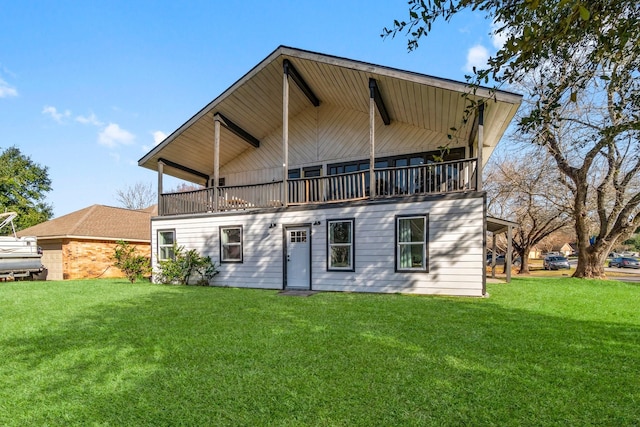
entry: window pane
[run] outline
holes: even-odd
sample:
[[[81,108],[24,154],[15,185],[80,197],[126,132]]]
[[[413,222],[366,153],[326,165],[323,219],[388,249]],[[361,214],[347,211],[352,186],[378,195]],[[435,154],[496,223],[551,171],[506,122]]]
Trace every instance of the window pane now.
[[[296,179],[300,178],[300,169],[293,169],[288,171],[288,179]]]
[[[351,243],[351,222],[331,222],[329,228],[329,233],[330,243]]]
[[[351,267],[351,246],[333,246],[331,247],[330,262],[330,267],[334,268],[338,268]]]
[[[407,245],[401,245],[399,249],[400,249],[400,268],[405,269],[411,268],[411,251],[409,246]]]
[[[399,219],[399,242],[422,242],[424,239],[424,224],[425,226],[424,218],[410,218],[406,219]]]
[[[161,247],[160,250],[160,259],[163,260],[170,259],[174,258],[173,247]]]
[[[400,246],[400,268],[424,268],[424,257],[423,248],[424,248],[422,244],[408,244]]]
[[[241,254],[241,247],[238,245],[224,245],[223,248],[223,259],[226,260],[240,260]]]
[[[232,228],[228,229],[223,229],[222,238],[222,240],[223,244],[230,243],[240,243],[241,241],[241,233],[239,228]]]
[[[358,165],[356,164],[352,164],[350,165],[346,165],[345,167],[345,171],[346,173],[353,172],[357,171],[358,167]]]
[[[172,232],[160,232],[159,235],[159,244],[162,245],[173,245],[174,241],[174,233]]]
[[[376,161],[374,166],[376,169],[379,168],[387,168],[388,166],[388,161],[384,160],[385,161]]]
[[[319,166],[318,168],[306,169],[304,171],[304,176],[307,177],[317,177],[321,176],[321,169]]]

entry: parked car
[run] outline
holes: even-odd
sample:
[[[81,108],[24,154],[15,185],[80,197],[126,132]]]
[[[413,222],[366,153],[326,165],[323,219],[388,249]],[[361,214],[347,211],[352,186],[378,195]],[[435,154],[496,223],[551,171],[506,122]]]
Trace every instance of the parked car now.
[[[562,256],[547,256],[543,262],[543,268],[546,270],[551,270],[570,269],[570,267],[568,259]]]
[[[505,255],[496,255],[496,265],[504,265],[505,261]],[[521,261],[520,257],[517,257],[512,260],[512,265],[518,267],[516,266],[520,266],[521,262]],[[491,266],[492,262],[492,257],[489,253],[487,256],[487,266]]]
[[[636,269],[640,268],[640,263],[637,259],[628,257],[617,257],[613,258],[609,261],[608,267],[628,268],[632,268]]]

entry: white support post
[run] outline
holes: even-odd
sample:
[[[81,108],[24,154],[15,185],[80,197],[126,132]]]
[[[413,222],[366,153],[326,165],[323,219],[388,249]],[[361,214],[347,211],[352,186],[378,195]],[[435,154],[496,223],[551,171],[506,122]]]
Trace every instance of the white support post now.
[[[220,161],[219,157],[220,149],[220,121],[214,117],[214,163],[213,186],[212,184],[213,192],[213,211],[217,212],[219,208],[218,194],[219,176],[219,165]]]
[[[164,164],[162,161],[158,161],[158,183],[157,187],[158,205],[158,212],[159,216],[164,214],[164,210],[162,204],[163,182],[163,168]]]
[[[494,231],[492,234],[492,246],[491,267],[491,277],[493,278],[497,277],[495,276],[496,270],[496,234]]]
[[[478,145],[476,173],[476,191],[482,191],[483,184],[482,180],[483,162],[483,142],[484,138],[483,134],[484,122],[484,103],[480,103],[478,107],[478,122],[477,145]]]
[[[282,204],[285,208],[288,204],[288,150],[289,128],[289,92],[288,69],[285,63],[283,75],[283,125],[282,145],[283,167]]]
[[[374,89],[370,87],[370,118],[369,122],[370,132],[369,139],[370,137],[370,163],[369,167],[370,183],[370,199],[373,200],[376,198],[376,178],[374,169],[375,167],[375,111]]]
[[[508,224],[507,231],[507,251],[505,255],[506,280],[507,284],[511,282],[511,278],[512,256],[512,226]]]

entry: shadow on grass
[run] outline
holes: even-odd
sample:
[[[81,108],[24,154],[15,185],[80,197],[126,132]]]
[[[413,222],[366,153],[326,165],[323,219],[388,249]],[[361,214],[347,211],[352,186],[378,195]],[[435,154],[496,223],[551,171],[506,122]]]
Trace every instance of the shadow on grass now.
[[[0,396],[0,425],[50,424],[145,425],[321,425],[510,424],[631,425],[640,420],[640,326],[632,324],[575,320],[504,307],[495,301],[379,295],[319,294],[306,299],[280,298],[273,291],[203,288],[159,288],[147,297],[94,307],[90,311],[27,337],[0,339],[4,382]]]

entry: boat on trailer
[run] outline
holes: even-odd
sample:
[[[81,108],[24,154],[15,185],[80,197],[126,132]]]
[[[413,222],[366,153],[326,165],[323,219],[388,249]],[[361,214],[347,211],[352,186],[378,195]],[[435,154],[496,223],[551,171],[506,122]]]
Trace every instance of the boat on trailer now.
[[[44,271],[44,267],[42,264],[42,254],[38,247],[36,237],[30,236],[18,237],[12,220],[17,217],[17,213],[13,212],[0,213],[0,234],[3,233],[3,228],[10,228],[10,235],[0,235],[0,279],[15,278],[34,278]]]

